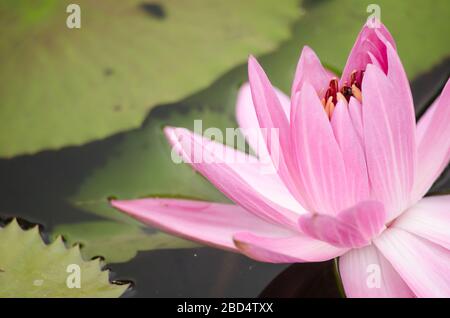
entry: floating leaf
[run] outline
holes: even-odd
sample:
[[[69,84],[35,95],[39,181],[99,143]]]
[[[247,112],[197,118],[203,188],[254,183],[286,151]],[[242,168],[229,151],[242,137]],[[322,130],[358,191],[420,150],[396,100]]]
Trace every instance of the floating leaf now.
[[[74,1],[41,0],[9,0],[0,2],[0,97],[0,117],[2,121],[0,128],[0,156],[6,157],[69,145],[77,145],[121,131],[138,127],[153,106],[177,100],[208,85],[220,74],[246,59],[249,52],[261,53],[273,50],[279,42],[289,37],[289,26],[300,13],[297,0],[285,0],[276,4],[270,0],[217,0],[213,1],[195,0],[135,0],[127,1],[117,0],[75,1],[81,8],[81,29],[71,29],[66,26],[66,6]]]
[[[100,215],[133,222],[123,214],[109,207],[107,197],[113,196],[123,199],[151,196],[190,196],[200,199],[216,201],[227,201],[222,195],[204,179],[185,164],[177,165],[171,161],[169,146],[162,132],[162,127],[166,125],[187,127],[193,129],[194,119],[203,119],[203,128],[216,127],[224,131],[226,127],[236,127],[234,116],[235,100],[239,85],[247,79],[246,66],[242,66],[229,72],[207,89],[180,102],[169,107],[157,107],[152,113],[149,119],[143,127],[124,135],[121,143],[111,151],[110,158],[106,164],[88,177],[72,200],[77,206]],[[343,67],[346,58],[360,29],[367,19],[366,8],[370,1],[329,1],[315,2],[306,7],[307,12],[295,25],[293,38],[284,44],[275,53],[262,57],[261,61],[274,84],[288,92],[300,50],[306,44],[314,48],[327,66],[338,70]],[[411,80],[428,68],[439,63],[442,58],[450,53],[449,42],[444,40],[448,35],[445,27],[446,13],[450,8],[450,1],[436,1],[431,7],[427,2],[412,1],[378,1],[381,7],[382,19],[395,36],[401,56]],[[417,44],[424,40],[427,45]]]
[[[160,249],[166,249],[189,248],[198,247],[198,245],[189,241],[159,232],[149,233],[139,227],[122,223],[107,221],[90,222],[59,225],[53,231],[53,236],[62,235],[69,245],[82,244],[81,253],[86,258],[92,258],[96,256],[100,256],[104,258],[107,263],[119,263],[128,261],[136,256],[138,251],[144,251]]]
[[[151,196],[168,197],[186,197],[204,200],[228,202],[226,198],[205,179],[185,164],[175,164],[171,159],[170,149],[161,129],[165,121],[156,112],[145,127],[127,134],[126,142],[117,150],[115,158],[109,161],[101,168],[93,174],[91,180],[87,179],[87,183],[73,200],[78,207],[89,211],[94,210],[97,214],[134,224],[139,223],[125,214],[114,209],[109,206],[108,197],[112,195],[122,199]],[[235,126],[234,120],[229,116],[224,115],[222,111],[207,108],[203,110],[196,109],[194,105],[201,107],[205,104],[191,103],[180,105],[172,105],[174,111],[170,112],[170,123],[176,126],[181,126],[188,122],[192,122],[196,119],[201,118],[205,127],[213,126],[222,129]]]
[[[0,229],[0,297],[118,297],[124,293],[128,286],[109,283],[109,271],[102,271],[102,262],[98,259],[86,262],[82,259],[78,245],[67,250],[60,237],[47,246],[42,240],[37,226],[32,229],[25,231],[21,229],[17,222],[14,220],[5,227]],[[79,272],[80,284],[78,289],[76,276]]]

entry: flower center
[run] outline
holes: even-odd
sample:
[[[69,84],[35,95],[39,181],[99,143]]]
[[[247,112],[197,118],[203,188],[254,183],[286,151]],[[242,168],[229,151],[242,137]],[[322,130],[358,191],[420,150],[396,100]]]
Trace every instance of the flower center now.
[[[330,82],[324,96],[321,101],[325,111],[330,119],[333,112],[336,104],[339,99],[345,99],[348,103],[352,96],[361,102],[361,86],[364,73],[362,70],[358,71],[354,70],[351,74],[348,83],[346,80],[343,86],[339,88],[339,83],[337,78],[333,78]]]

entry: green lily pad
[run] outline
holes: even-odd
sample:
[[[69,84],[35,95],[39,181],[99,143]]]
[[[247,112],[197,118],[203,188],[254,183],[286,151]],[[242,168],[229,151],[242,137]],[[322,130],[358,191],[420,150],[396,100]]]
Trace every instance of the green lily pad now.
[[[47,246],[42,240],[37,226],[32,229],[25,231],[21,229],[17,222],[14,220],[5,227],[0,229],[0,297],[118,297],[124,293],[128,285],[111,284],[109,280],[109,271],[102,271],[102,262],[98,259],[86,262],[82,258],[78,246],[67,249],[60,237]],[[79,282],[77,277],[79,273]]]
[[[296,0],[286,0],[276,4],[269,0],[218,0],[214,1],[192,0],[139,0],[123,1],[119,0],[75,1],[81,8],[81,29],[71,29],[66,26],[68,0],[59,1],[53,0],[8,0],[0,2],[0,80],[0,117],[2,121],[0,128],[0,158],[80,144],[139,126],[151,108],[158,104],[176,101],[210,84],[216,77],[235,65],[244,61],[249,52],[260,54],[275,49],[280,41],[288,38],[290,25],[301,13]]]
[[[245,64],[227,73],[207,89],[169,107],[157,107],[152,113],[149,119],[143,127],[125,134],[121,143],[111,151],[110,158],[105,165],[92,173],[84,182],[71,200],[75,204],[85,210],[104,216],[129,222],[134,221],[110,207],[106,199],[111,196],[123,199],[151,196],[189,196],[205,200],[228,202],[226,198],[186,164],[174,164],[170,158],[170,148],[162,132],[162,127],[166,125],[187,127],[193,130],[194,119],[203,119],[203,128],[216,127],[223,130],[227,127],[237,127],[234,115],[235,102],[238,88],[247,78]],[[347,56],[361,27],[367,18],[366,8],[370,1],[317,1],[306,7],[307,12],[295,25],[293,38],[284,44],[274,53],[264,56],[260,59],[273,83],[285,91],[289,90],[299,53],[303,45],[308,45],[318,52],[324,64],[334,70],[340,70],[344,65]],[[447,37],[446,14],[450,9],[450,1],[436,1],[431,5],[417,1],[379,1],[381,8],[381,18],[393,34],[397,42],[401,58],[411,80],[450,54],[449,42],[442,40]]]
[[[135,257],[138,251],[144,251],[160,249],[168,249],[191,248],[198,247],[199,245],[186,240],[159,232],[150,233],[137,226],[110,221],[97,221],[91,222],[59,225],[53,231],[54,238],[61,234],[69,245],[82,244],[81,252],[84,257],[88,259],[98,256],[103,257],[107,263],[119,263],[126,262]]]
[[[140,224],[123,213],[111,208],[108,201],[109,196],[114,196],[121,199],[143,197],[187,197],[202,200],[208,200],[222,202],[227,202],[226,198],[203,177],[184,164],[174,164],[170,158],[170,149],[163,134],[162,126],[167,122],[156,112],[144,128],[128,133],[125,143],[118,149],[114,159],[110,160],[101,168],[97,170],[88,178],[78,194],[71,200],[81,209],[95,212],[100,215],[133,224]],[[196,109],[194,105],[205,105],[192,102],[181,105],[170,105],[174,109],[170,113],[170,123],[176,126],[184,126],[187,122],[191,122],[201,117],[205,126],[213,125],[222,129],[235,125],[233,118],[216,109]]]

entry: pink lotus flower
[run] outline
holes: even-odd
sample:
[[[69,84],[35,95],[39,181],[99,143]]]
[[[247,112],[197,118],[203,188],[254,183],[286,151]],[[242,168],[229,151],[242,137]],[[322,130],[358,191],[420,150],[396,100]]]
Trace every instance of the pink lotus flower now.
[[[143,199],[112,202],[113,206],[144,222],[174,234],[224,249],[242,253],[256,260],[275,263],[318,262],[339,257],[339,269],[345,291],[348,297],[427,297],[450,296],[450,195],[423,197],[447,165],[450,158],[450,80],[442,93],[416,126],[411,90],[393,40],[385,26],[373,29],[365,26],[360,33],[352,50],[340,80],[325,70],[314,52],[306,46],[302,51],[292,87],[291,99],[274,88],[255,58],[250,57],[248,62],[249,80],[240,90],[237,103],[237,119],[240,126],[258,132],[246,134],[247,142],[258,153],[256,158],[206,139],[183,128],[164,128],[167,138],[180,155],[236,204],[228,204],[170,199]],[[257,142],[264,128],[277,129],[280,138],[266,143],[264,147],[258,147]],[[196,162],[188,150],[193,143],[201,147],[203,158],[222,159]],[[261,166],[267,161],[277,163],[276,174],[261,173]],[[228,160],[228,156],[243,159],[247,160]]]

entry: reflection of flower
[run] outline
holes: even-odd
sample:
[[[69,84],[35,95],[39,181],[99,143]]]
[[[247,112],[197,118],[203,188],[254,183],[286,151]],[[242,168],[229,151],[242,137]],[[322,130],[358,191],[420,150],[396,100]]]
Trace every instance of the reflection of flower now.
[[[278,263],[323,261],[340,256],[339,267],[346,294],[352,297],[450,296],[450,195],[422,198],[447,165],[450,157],[450,83],[446,85],[442,94],[416,126],[410,87],[391,36],[384,25],[377,29],[363,28],[351,52],[340,81],[323,68],[314,52],[308,47],[304,48],[299,61],[290,98],[274,90],[261,67],[252,56],[249,60],[249,84],[243,86],[238,97],[237,118],[241,128],[276,129],[279,135],[277,147],[281,151],[273,151],[273,139],[264,147],[256,147],[258,133],[246,135],[248,143],[257,153],[258,157],[245,160],[197,162],[190,160],[187,149],[193,144],[201,144],[203,157],[212,158],[232,153],[234,158],[245,155],[215,142],[207,141],[183,128],[165,128],[165,134],[178,153],[237,205],[172,199],[146,199],[112,202],[114,206],[147,223],[173,233],[211,245],[242,253],[257,260]],[[259,165],[271,158],[277,165],[276,174],[262,173]]]

